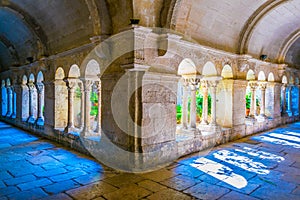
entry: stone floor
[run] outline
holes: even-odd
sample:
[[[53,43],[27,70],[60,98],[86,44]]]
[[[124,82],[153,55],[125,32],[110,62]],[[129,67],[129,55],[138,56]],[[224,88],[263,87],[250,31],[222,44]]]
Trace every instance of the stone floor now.
[[[188,156],[177,161],[163,169],[149,173],[137,174],[119,173],[100,164],[91,159],[56,144],[29,134],[4,123],[0,122],[0,199],[51,199],[55,200],[64,199],[148,199],[220,199],[227,200],[241,199],[245,200],[256,199],[300,199],[300,123],[296,123],[221,146],[199,153]]]

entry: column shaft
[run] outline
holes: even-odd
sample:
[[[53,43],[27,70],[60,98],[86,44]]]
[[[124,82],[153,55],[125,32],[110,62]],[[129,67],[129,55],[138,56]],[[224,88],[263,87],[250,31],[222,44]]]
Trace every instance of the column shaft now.
[[[188,125],[188,85],[185,81],[182,85],[183,85],[183,89],[182,102],[182,117],[181,121],[182,127],[183,129],[187,129]]]
[[[203,96],[202,109],[202,119],[201,124],[206,125],[208,124],[208,82],[204,80],[205,81],[201,81],[202,92]]]
[[[190,86],[191,90],[191,97],[190,112],[190,128],[196,128],[196,85],[191,84]]]

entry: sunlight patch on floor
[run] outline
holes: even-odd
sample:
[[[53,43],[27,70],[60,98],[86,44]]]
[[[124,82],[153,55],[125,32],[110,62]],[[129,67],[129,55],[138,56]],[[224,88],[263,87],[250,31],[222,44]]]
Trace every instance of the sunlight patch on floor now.
[[[295,136],[288,135],[277,133],[269,133],[271,134],[267,134],[270,136],[282,139],[291,140],[291,141],[300,142],[300,138]]]
[[[197,168],[197,169],[202,171],[232,186],[239,189],[246,187],[248,183],[246,179],[242,176],[234,173],[232,169],[219,163],[213,161],[203,157],[202,157],[195,160],[194,159],[194,163],[191,163],[190,166]]]
[[[267,166],[259,162],[256,162],[249,158],[244,156],[241,156],[233,152],[231,152],[227,150],[221,150],[213,154],[215,158],[236,166],[248,171],[260,174],[269,174],[269,170],[267,170]]]
[[[253,156],[257,157],[261,159],[266,159],[278,162],[281,162],[285,160],[283,157],[270,153],[262,151],[261,151],[247,147],[243,147],[243,149],[235,149],[235,151],[247,154],[251,156]]]
[[[276,144],[287,146],[290,146],[296,148],[300,148],[300,144],[295,143],[284,140],[279,139],[275,138],[273,138],[265,136],[258,136],[260,137],[256,137],[260,140],[270,142]]]

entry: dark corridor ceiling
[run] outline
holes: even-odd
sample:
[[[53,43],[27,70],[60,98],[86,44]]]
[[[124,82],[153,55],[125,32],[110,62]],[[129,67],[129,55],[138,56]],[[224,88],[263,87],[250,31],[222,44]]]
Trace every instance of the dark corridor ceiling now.
[[[144,26],[161,26],[174,29],[179,32],[189,35],[201,44],[230,52],[241,54],[248,54],[256,58],[265,53],[272,62],[285,62],[296,68],[300,68],[300,0],[253,0],[249,1],[239,0],[121,0],[0,0],[0,62],[1,72],[11,67],[23,65],[41,57],[58,53],[89,43],[91,37],[103,34],[107,35],[116,33],[127,25],[130,18],[137,17],[141,19],[140,24]]]

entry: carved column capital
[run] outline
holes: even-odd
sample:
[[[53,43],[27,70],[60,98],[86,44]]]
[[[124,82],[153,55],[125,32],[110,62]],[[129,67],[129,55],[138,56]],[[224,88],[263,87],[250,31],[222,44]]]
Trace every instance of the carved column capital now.
[[[267,82],[259,82],[257,83],[258,87],[262,90],[265,90],[267,86]]]
[[[248,84],[251,89],[252,90],[256,90],[256,89],[258,85],[256,81],[249,81],[249,83]]]

